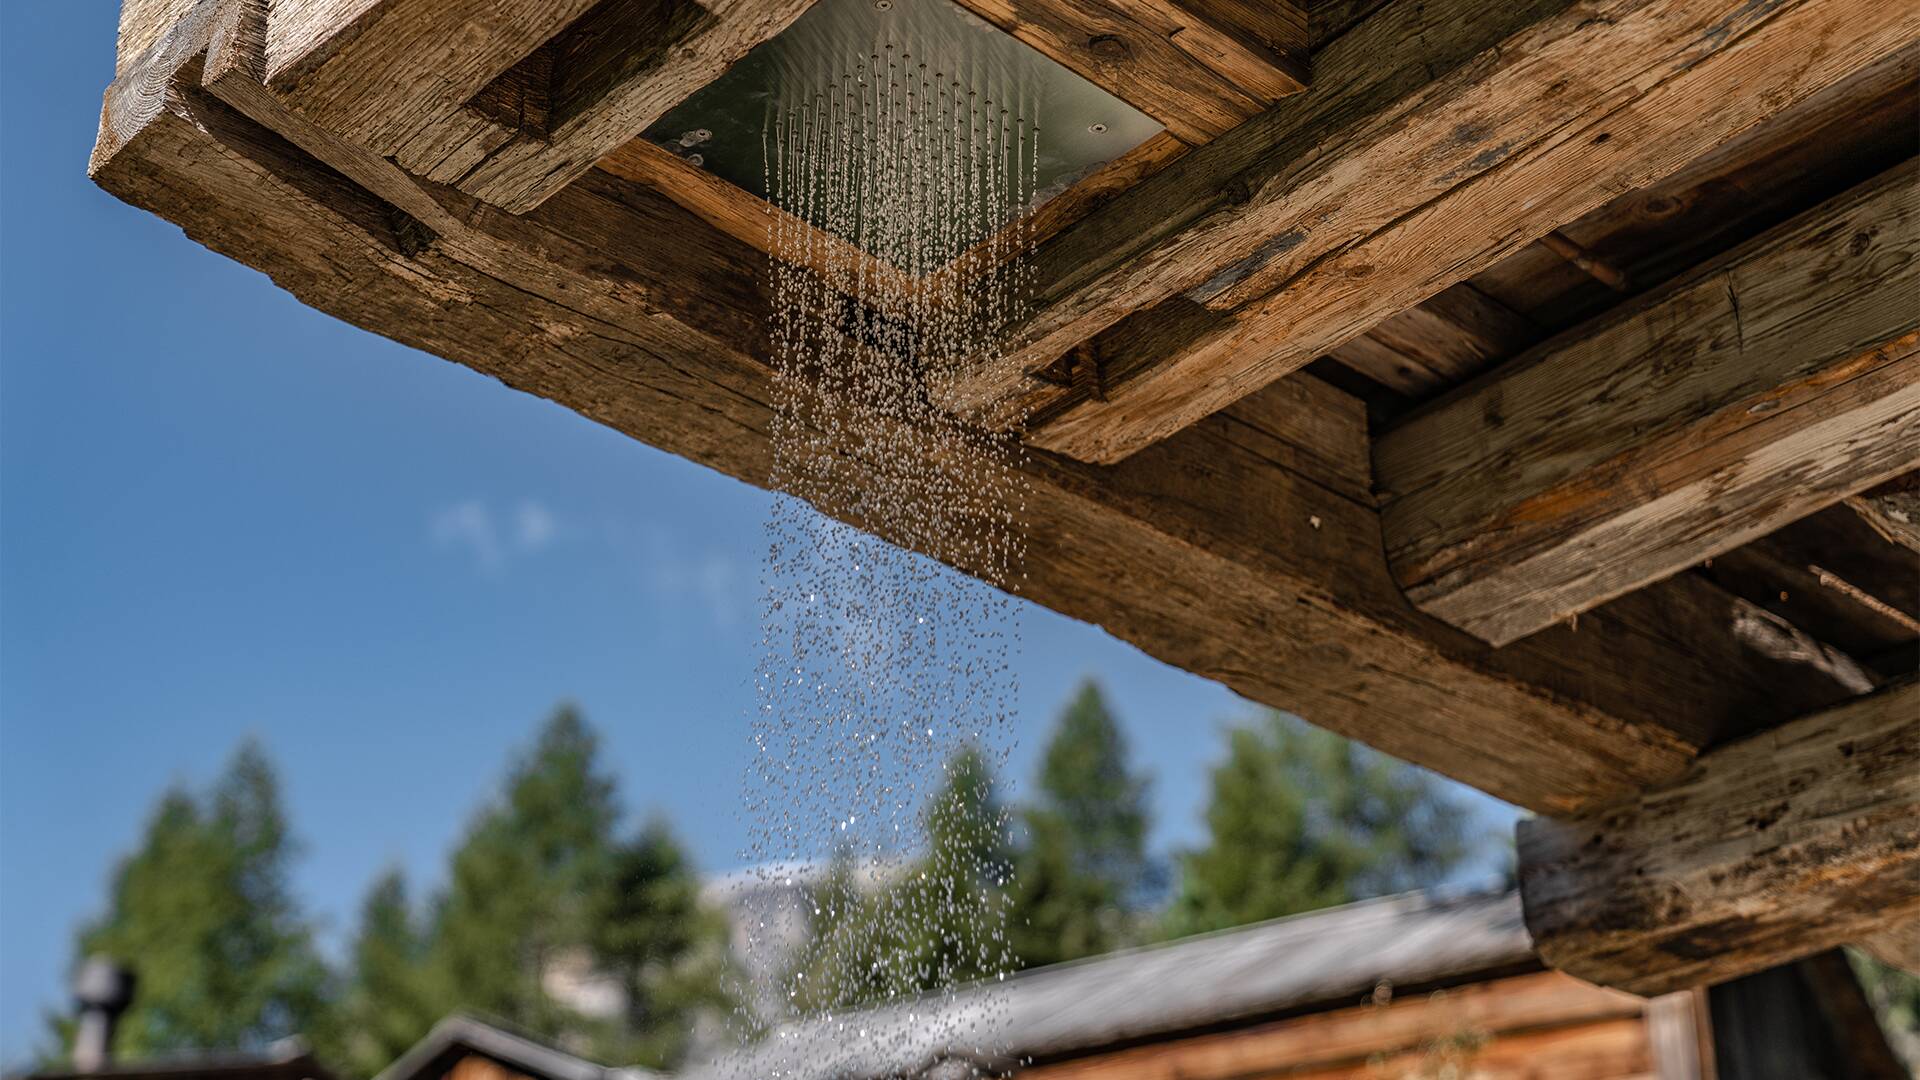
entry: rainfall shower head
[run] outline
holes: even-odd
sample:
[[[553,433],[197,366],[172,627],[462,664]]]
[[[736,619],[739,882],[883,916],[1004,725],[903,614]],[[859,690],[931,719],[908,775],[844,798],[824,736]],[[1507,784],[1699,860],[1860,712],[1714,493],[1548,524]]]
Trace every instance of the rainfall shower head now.
[[[873,129],[872,117],[886,111],[875,99],[914,91],[940,123],[949,109],[955,126],[1005,119],[1018,147],[974,156],[972,168],[982,189],[1021,193],[1025,205],[994,204],[996,213],[1023,214],[1161,130],[1158,122],[948,0],[821,0],[787,30],[759,46],[721,76],[671,110],[645,132],[649,141],[763,199],[770,199],[769,150],[821,116],[847,117],[845,138],[880,139],[887,133]],[[982,218],[966,222],[962,246],[975,245],[1006,222]],[[848,231],[800,206],[787,207],[819,227],[844,234]],[[843,236],[864,246],[863,236]]]

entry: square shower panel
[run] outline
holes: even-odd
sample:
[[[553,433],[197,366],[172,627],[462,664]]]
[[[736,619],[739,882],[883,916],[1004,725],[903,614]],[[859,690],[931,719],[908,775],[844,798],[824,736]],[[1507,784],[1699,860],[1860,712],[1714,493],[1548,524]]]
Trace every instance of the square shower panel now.
[[[980,177],[980,182],[1007,191],[1032,191],[1026,205],[1006,208],[1012,216],[1031,210],[1162,130],[1156,121],[949,0],[820,0],[785,31],[754,49],[718,79],[692,94],[645,131],[645,138],[762,199],[770,199],[767,154],[782,116],[862,67],[881,67],[899,59],[963,93],[1000,96],[992,111],[1005,107],[1039,131],[1034,161],[993,159],[1002,175]],[[974,220],[964,244],[978,243],[1007,222]],[[830,221],[811,220],[814,226],[838,232]],[[1016,169],[1027,171],[1027,177],[1008,175]]]

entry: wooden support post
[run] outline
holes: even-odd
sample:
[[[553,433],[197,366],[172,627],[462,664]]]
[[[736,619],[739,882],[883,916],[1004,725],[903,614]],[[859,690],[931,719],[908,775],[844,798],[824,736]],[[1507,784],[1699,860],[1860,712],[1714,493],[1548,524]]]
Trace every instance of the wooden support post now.
[[[1534,818],[1519,825],[1520,878],[1526,921],[1540,955],[1552,966],[1590,981],[1650,996],[1720,982],[1920,919],[1920,682],[1908,682],[1710,752],[1681,779],[1566,820]]]

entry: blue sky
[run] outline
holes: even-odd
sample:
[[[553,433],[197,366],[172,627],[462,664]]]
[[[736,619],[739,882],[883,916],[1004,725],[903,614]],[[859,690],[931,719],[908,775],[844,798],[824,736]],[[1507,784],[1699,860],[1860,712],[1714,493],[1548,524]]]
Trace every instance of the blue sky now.
[[[72,927],[99,907],[111,862],[136,840],[151,801],[170,781],[206,782],[245,735],[258,734],[282,769],[291,816],[306,846],[295,884],[335,942],[373,874],[395,860],[430,885],[462,824],[556,701],[574,699],[604,734],[630,809],[666,811],[707,869],[728,868],[745,832],[736,815],[765,495],[444,362],[306,310],[257,274],[188,242],[175,227],[102,194],[83,175],[103,89],[112,76],[115,0],[0,3],[0,635],[0,1063],[18,1063],[40,1039],[42,1008],[61,1007]],[[1159,848],[1197,840],[1206,768],[1221,744],[1214,729],[1248,708],[1219,687],[1158,664],[1092,628],[1029,609],[1020,660],[1022,727],[1013,770],[1023,780],[1052,713],[1086,674],[1105,682],[1142,760],[1153,764]]]

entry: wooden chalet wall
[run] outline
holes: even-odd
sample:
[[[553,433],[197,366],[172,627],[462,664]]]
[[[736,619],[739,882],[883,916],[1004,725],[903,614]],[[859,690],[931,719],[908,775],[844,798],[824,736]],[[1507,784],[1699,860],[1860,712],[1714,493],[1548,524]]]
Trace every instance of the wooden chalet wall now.
[[[1624,1080],[1651,1076],[1664,1080],[1704,1080],[1713,1076],[1713,1050],[1704,997],[1690,992],[1650,1000],[1601,988],[1556,972],[1540,972],[1396,997],[1384,986],[1375,1001],[1221,1032],[1152,1042],[1137,1047],[1030,1065],[1014,1074],[1021,1080],[1240,1080],[1247,1077],[1283,1076],[1303,1080],[1365,1080],[1398,1076],[1549,1076],[1561,1080]]]
[[[1543,815],[1522,836],[1529,921],[1548,960],[1594,981],[1663,989],[1728,978],[1842,941],[1906,932],[1920,915],[1920,702],[1910,676],[1920,655],[1920,381],[1916,173],[1920,6],[1868,0],[1334,0],[1309,6],[1237,0],[963,0],[974,11],[1152,114],[1169,129],[1038,211],[1037,301],[1003,358],[962,379],[950,401],[990,420],[1027,416],[1026,597],[1106,629],[1157,657]],[[635,139],[648,122],[803,11],[804,0],[128,0],[91,171],[99,184],[335,316],[467,366],[729,475],[765,485],[770,462],[763,204]]]

